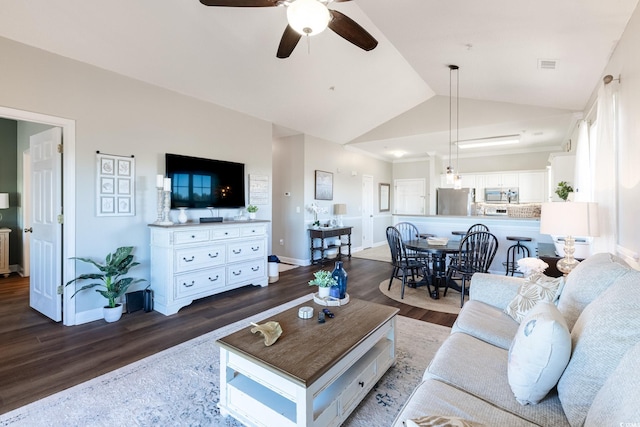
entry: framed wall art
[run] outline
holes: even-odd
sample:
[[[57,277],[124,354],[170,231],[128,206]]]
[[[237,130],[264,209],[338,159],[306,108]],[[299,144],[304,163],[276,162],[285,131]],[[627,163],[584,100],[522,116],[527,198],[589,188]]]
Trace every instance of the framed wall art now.
[[[315,200],[333,200],[333,173],[317,170],[315,172]]]
[[[131,216],[135,215],[135,160],[133,156],[129,157],[105,154],[97,152],[96,157],[97,169],[96,186],[97,184],[96,199],[97,216]]]

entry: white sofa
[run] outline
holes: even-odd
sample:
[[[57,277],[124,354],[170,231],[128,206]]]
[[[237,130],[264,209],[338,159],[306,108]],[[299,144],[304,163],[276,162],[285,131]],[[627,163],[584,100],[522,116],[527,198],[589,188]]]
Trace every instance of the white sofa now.
[[[570,358],[555,387],[537,404],[522,405],[516,399],[508,380],[509,349],[520,325],[503,311],[512,300],[525,279],[485,274],[474,275],[470,289],[470,298],[461,311],[449,337],[443,344],[427,368],[421,381],[394,421],[394,427],[413,424],[407,420],[421,419],[421,426],[438,417],[452,417],[487,426],[611,426],[640,425],[640,370],[637,365],[640,360],[640,272],[632,269],[621,259],[611,254],[604,253],[591,256],[569,274],[556,305],[571,334],[571,349]]]

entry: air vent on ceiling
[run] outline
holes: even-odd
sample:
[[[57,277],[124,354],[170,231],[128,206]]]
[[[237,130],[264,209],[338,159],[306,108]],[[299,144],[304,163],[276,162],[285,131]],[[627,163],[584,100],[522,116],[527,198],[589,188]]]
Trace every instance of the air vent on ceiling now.
[[[555,70],[557,67],[557,60],[545,59],[539,59],[538,62],[538,68],[540,69]]]

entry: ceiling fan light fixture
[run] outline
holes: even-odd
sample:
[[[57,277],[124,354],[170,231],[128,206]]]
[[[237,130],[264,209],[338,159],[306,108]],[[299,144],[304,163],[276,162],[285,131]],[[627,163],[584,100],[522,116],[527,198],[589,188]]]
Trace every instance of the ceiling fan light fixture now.
[[[328,8],[322,3],[317,0],[296,0],[287,7],[287,19],[290,26],[297,32],[303,35],[312,36],[320,33],[326,29],[331,18]]]

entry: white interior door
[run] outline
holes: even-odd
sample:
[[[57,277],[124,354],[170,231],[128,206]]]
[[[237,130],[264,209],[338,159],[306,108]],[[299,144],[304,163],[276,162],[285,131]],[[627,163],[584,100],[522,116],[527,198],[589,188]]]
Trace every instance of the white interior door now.
[[[59,222],[58,217],[62,210],[61,177],[61,155],[57,150],[62,141],[61,136],[62,132],[61,128],[53,128],[30,137],[31,177],[31,224],[32,232],[30,249],[30,264],[31,268],[30,285],[30,306],[55,321],[62,321],[62,295],[57,292],[58,285],[62,285],[61,252],[61,246],[62,226]]]
[[[373,176],[363,175],[362,194],[362,248],[369,248],[373,246],[373,202]]]

